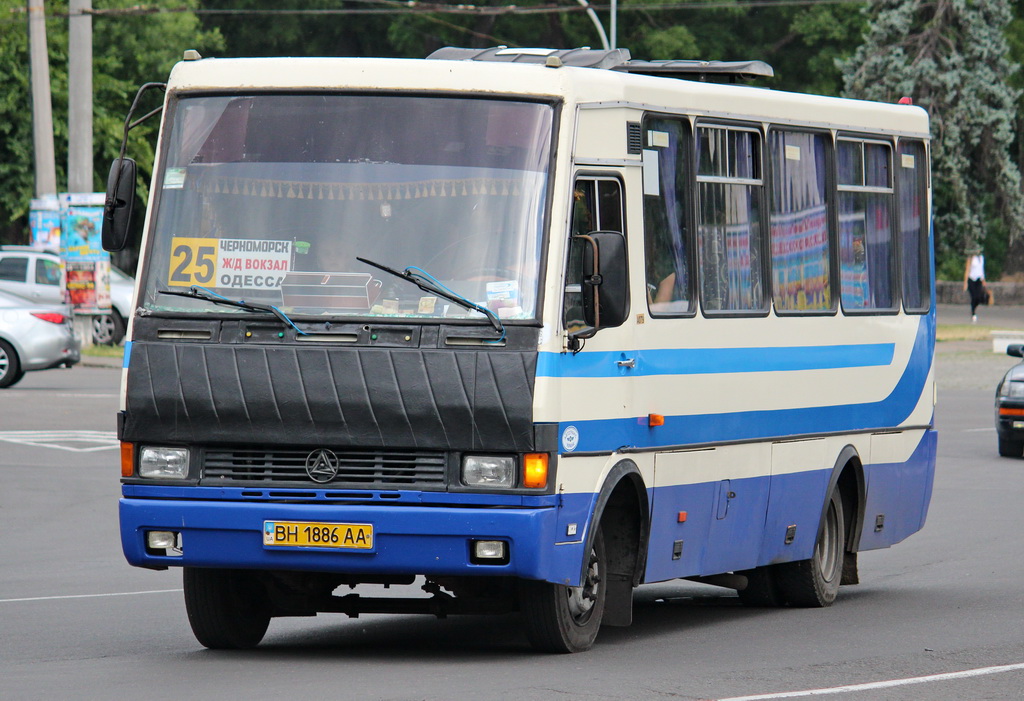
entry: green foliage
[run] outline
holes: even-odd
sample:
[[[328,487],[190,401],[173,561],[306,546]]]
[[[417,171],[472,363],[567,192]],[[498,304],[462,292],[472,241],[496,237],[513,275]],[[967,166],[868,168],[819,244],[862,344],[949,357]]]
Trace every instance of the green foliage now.
[[[1008,0],[874,0],[868,8],[871,26],[863,44],[849,60],[841,62],[847,96],[892,102],[905,94],[929,111],[932,118],[935,228],[940,271],[952,270],[968,246],[986,244],[989,259],[1001,265],[1008,243],[1020,238],[1024,208],[1020,188],[1020,173],[1010,154],[1019,91],[1008,84],[1017,67],[1010,60],[1005,30],[1011,19]]]
[[[203,30],[193,12],[170,12],[153,14],[111,15],[97,14],[93,20],[93,132],[95,161],[94,188],[104,190],[110,161],[119,154],[125,115],[141,83],[164,80],[184,49],[217,50],[223,45],[217,30]],[[26,215],[34,192],[34,157],[28,50],[27,17],[24,0],[0,0],[0,177],[0,242],[28,242]],[[68,37],[67,2],[47,1],[46,30],[50,69],[56,167],[58,189],[66,188],[68,81]],[[155,143],[156,119],[130,133],[128,153],[140,163],[139,195],[145,200],[152,167]],[[154,0],[148,5],[168,8],[197,7],[197,0]],[[134,0],[107,0],[94,2],[97,11],[136,6]]]

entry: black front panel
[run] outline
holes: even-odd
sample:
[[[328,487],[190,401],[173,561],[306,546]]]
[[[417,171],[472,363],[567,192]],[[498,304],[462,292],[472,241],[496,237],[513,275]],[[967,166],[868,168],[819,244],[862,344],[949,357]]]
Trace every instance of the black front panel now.
[[[220,334],[214,329],[210,341],[144,339],[157,334],[137,334],[131,349],[122,440],[214,445],[374,447],[393,449],[524,452],[534,449],[532,409],[537,352],[517,343],[519,349],[480,347],[459,348],[375,347],[290,342],[213,343]],[[536,329],[525,329],[535,341]]]
[[[331,471],[315,481],[335,487],[386,489],[410,488],[425,489],[444,489],[447,485],[447,460],[445,451],[405,451],[374,449],[339,449],[329,452]],[[240,447],[208,448],[203,455],[201,484],[205,486],[227,485],[266,486],[270,487],[285,483],[310,483],[310,449],[268,448],[253,446]]]

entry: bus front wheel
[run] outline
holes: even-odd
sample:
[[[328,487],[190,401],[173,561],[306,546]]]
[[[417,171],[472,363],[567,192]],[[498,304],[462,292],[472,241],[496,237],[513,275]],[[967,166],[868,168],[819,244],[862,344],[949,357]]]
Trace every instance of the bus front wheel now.
[[[244,571],[196,568],[184,568],[183,577],[184,595],[188,619],[196,639],[205,647],[213,649],[242,649],[255,647],[263,638],[269,625],[270,616],[265,590],[254,574]]]
[[[520,583],[520,606],[530,644],[537,650],[558,653],[568,653],[585,651],[592,647],[600,627],[606,603],[606,589],[605,582],[607,565],[603,534],[599,528],[589,555],[588,564],[582,585],[578,587],[568,587],[551,583],[525,580]]]
[[[845,548],[845,520],[843,504],[840,492],[837,487],[831,494],[816,542],[814,552],[810,559],[777,565],[773,571],[776,586],[781,597],[792,606],[805,607],[827,607],[835,601],[841,581]]]

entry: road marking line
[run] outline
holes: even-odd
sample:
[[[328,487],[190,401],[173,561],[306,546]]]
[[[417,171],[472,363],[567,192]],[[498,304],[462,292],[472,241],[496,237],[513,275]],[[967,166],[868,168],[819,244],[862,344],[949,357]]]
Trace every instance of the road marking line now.
[[[784,699],[813,696],[855,692],[904,686],[931,682],[961,679],[994,674],[1005,672],[1024,670],[1024,663],[1013,664],[973,669],[956,672],[877,682],[801,691],[776,693],[726,698],[717,701],[763,701],[773,699]]]
[[[964,429],[963,432],[993,432],[996,430],[993,426],[989,428],[982,428],[968,429]]]
[[[0,599],[0,603],[26,602],[74,599],[114,597],[152,594],[175,593],[179,593],[184,590],[180,589],[158,590],[95,594],[70,595],[35,597],[4,599]]]
[[[74,452],[93,452],[118,448],[119,444],[116,433],[107,431],[32,431],[0,431],[0,441],[24,445],[49,448]],[[71,445],[61,445],[61,443],[69,443],[86,444],[86,447]]]

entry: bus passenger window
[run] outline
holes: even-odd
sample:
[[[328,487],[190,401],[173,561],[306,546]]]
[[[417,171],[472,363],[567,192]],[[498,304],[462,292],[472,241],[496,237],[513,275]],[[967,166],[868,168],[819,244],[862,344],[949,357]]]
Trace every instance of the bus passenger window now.
[[[840,264],[843,308],[847,310],[893,310],[896,304],[893,230],[892,223],[893,205],[891,169],[891,146],[887,143],[840,138],[837,143]]]
[[[765,308],[762,253],[761,196],[760,133],[749,129],[702,126],[697,129],[698,239],[702,301],[705,311],[759,311]]]
[[[833,309],[830,262],[831,237],[829,232],[831,217],[827,194],[827,136],[819,133],[773,130],[769,135],[769,151],[771,167],[770,243],[774,306],[778,312],[825,311]]]
[[[644,183],[645,263],[648,307],[653,316],[685,314],[693,310],[690,265],[690,234],[687,216],[688,208],[689,162],[687,158],[685,121],[659,118],[645,121],[644,175],[657,181]]]
[[[927,185],[927,164],[923,142],[903,140],[899,145],[895,172],[899,203],[898,207],[902,262],[902,284],[905,310],[922,312],[927,311],[930,305],[930,266],[928,244],[929,225],[926,189]]]
[[[611,178],[581,178],[576,181],[573,193],[572,217],[569,237],[597,231],[615,231],[624,233],[622,197],[619,180]],[[582,249],[579,243],[570,238],[564,294],[564,324],[569,333],[586,327],[583,316],[581,280],[582,272]]]

